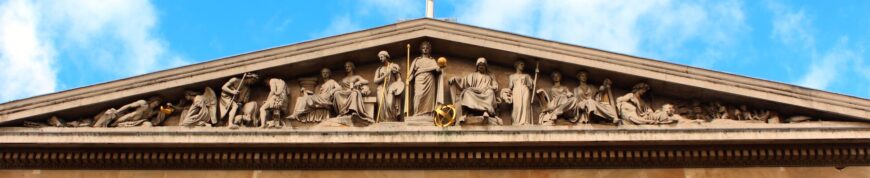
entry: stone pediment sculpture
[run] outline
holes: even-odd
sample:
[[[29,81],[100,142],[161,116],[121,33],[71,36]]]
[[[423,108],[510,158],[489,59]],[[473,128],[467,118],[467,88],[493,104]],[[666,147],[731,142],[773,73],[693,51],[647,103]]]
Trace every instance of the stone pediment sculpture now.
[[[249,53],[91,86],[8,102],[0,105],[0,142],[37,145],[57,142],[71,135],[84,137],[70,142],[76,144],[98,143],[211,144],[251,144],[321,145],[331,143],[376,144],[411,144],[522,143],[588,143],[605,141],[630,142],[635,145],[656,141],[705,141],[709,142],[758,139],[779,140],[790,131],[804,134],[827,129],[870,129],[870,100],[609,52],[431,19],[420,19],[338,36]],[[434,123],[434,110],[450,105],[459,113],[451,127],[441,128]],[[816,137],[789,137],[800,140],[848,138],[868,139],[845,132],[832,132]],[[722,133],[747,128],[760,130],[770,135],[738,135],[734,138],[716,136]],[[141,140],[134,135],[116,135],[126,131],[161,136],[168,140]],[[668,134],[684,134],[687,129],[699,132],[668,140]],[[122,139],[108,139],[100,136],[105,133]],[[606,137],[594,134],[605,132],[616,135]],[[807,126],[817,130],[799,131]],[[519,139],[515,134],[528,134]],[[610,133],[619,129],[626,133]]]

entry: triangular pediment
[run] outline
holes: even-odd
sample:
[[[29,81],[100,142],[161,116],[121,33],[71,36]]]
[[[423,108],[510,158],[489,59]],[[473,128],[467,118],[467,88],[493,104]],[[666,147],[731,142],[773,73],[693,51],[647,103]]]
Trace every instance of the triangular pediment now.
[[[0,168],[243,169],[289,169],[492,168],[652,167],[747,166],[825,166],[868,165],[867,154],[870,150],[870,100],[812,89],[540,39],[432,19],[417,19],[351,33],[233,56],[85,87],[18,100],[0,104]],[[424,40],[432,43],[432,67],[444,57],[446,64],[432,80],[440,79],[443,88],[434,87],[435,104],[454,104],[454,110],[464,114],[466,106],[478,102],[491,104],[495,113],[485,115],[472,111],[460,126],[437,127],[432,116],[400,116],[397,122],[383,122],[379,118],[365,118],[357,109],[379,116],[378,88],[401,94],[393,98],[400,103],[413,103],[417,93],[426,93],[415,88],[375,84],[375,73],[380,65],[378,53],[386,50],[400,70],[399,75],[407,82],[408,62],[421,55],[420,45]],[[222,117],[212,125],[210,119],[220,117],[221,98],[234,101],[237,97],[222,89],[245,77],[254,72],[261,79],[278,78],[287,85],[272,79],[250,84],[250,101],[239,107],[268,106],[283,109],[275,114],[289,125],[277,129],[263,129],[249,124],[233,130]],[[553,72],[563,74],[562,85],[573,91],[579,85],[578,70],[588,73],[588,98],[564,95],[561,101],[554,91]],[[141,105],[154,97],[180,106],[172,111],[154,108],[146,119],[132,117],[131,111],[119,112],[126,105]],[[357,77],[370,82],[347,88],[345,62],[355,63]],[[516,61],[525,62],[525,73],[533,77],[536,66],[541,72],[525,84],[513,67]],[[478,70],[476,64],[479,57],[486,58],[488,75],[469,76]],[[526,94],[507,88],[522,85],[545,91]],[[332,69],[333,84],[318,78],[323,68]],[[514,108],[530,112],[526,121],[514,119]],[[200,125],[182,126],[183,116],[201,119]],[[244,113],[238,118],[250,123],[259,118],[258,114]],[[273,86],[284,86],[285,98],[271,95]],[[311,96],[327,92],[325,85],[337,89],[319,99]],[[634,88],[645,83],[648,89],[635,96]],[[498,84],[492,94],[485,94],[490,85],[493,80]],[[600,87],[606,79],[613,82],[610,90]],[[284,117],[304,110],[307,117]],[[123,119],[145,121],[116,125]],[[538,100],[524,103],[524,95]],[[282,101],[280,105],[269,105],[267,101]],[[373,93],[366,94],[362,86],[368,86]],[[667,113],[666,104],[674,108],[673,113]],[[400,98],[411,91],[415,97]],[[591,123],[582,122],[584,112]],[[100,118],[111,118],[100,126]]]
[[[531,73],[532,63],[540,63],[540,88],[551,87],[550,73],[557,71],[565,75],[565,86],[572,88],[577,84],[573,74],[580,70],[589,71],[589,83],[599,85],[605,77],[613,81],[616,95],[623,95],[636,83],[644,82],[650,85],[651,91],[648,99],[661,101],[710,103],[715,102],[779,112],[785,117],[796,116],[808,116],[816,119],[840,121],[870,121],[870,100],[796,86],[745,77],[659,61],[533,38],[476,27],[430,19],[418,19],[357,32],[253,52],[85,87],[0,104],[0,124],[7,126],[19,125],[24,121],[38,121],[53,116],[65,118],[90,117],[108,108],[157,95],[172,101],[181,99],[184,90],[208,87],[218,88],[229,78],[247,72],[256,72],[261,75],[284,78],[291,87],[298,87],[297,79],[305,77],[316,77],[320,68],[326,67],[340,72],[343,61],[352,61],[359,64],[363,73],[372,73],[377,65],[377,52],[383,49],[391,53],[394,60],[403,66],[406,56],[407,44],[414,46],[409,56],[418,56],[420,51],[415,48],[422,40],[431,41],[434,47],[433,55],[446,57],[451,61],[448,68],[447,78],[473,72],[473,61],[479,57],[486,57],[496,70],[502,85],[507,85],[506,78],[512,71],[511,67],[514,61],[521,60],[528,64],[527,71]],[[373,74],[361,74],[366,78]],[[298,96],[294,92],[290,98]]]

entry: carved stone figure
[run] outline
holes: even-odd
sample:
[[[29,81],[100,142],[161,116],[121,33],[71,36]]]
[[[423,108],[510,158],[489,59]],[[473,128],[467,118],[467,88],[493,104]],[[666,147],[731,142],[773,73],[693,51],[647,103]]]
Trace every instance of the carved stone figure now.
[[[230,119],[228,124],[228,128],[232,129],[236,129],[241,126],[250,127],[255,127],[262,124],[256,118],[258,114],[258,105],[256,101],[251,101],[242,106],[239,111],[238,114],[231,118]]]
[[[243,106],[248,108],[252,107],[243,105],[256,105],[256,102],[250,102],[251,91],[250,86],[254,84],[258,80],[259,76],[252,73],[244,73],[242,79],[235,77],[228,80],[221,88],[221,94],[219,106],[220,111],[219,114],[219,120],[223,120],[227,121],[227,127],[239,127],[234,125],[234,121],[238,112]]]
[[[574,94],[566,87],[561,85],[562,74],[558,72],[553,72],[551,75],[554,85],[550,88],[549,93],[542,89],[535,92],[540,96],[542,105],[542,112],[539,117],[540,124],[545,125],[551,125],[555,124],[556,119],[564,116],[571,107],[572,109],[575,102],[573,102]]]
[[[609,79],[604,79],[603,83],[599,88],[595,98],[596,101],[598,101],[598,105],[596,105],[599,111],[596,111],[598,116],[601,116],[602,118],[609,119],[614,123],[618,125],[622,124],[622,120],[620,118],[618,114],[616,99],[613,95],[612,88],[612,81]]]
[[[591,115],[595,115],[613,122],[617,124],[619,120],[613,108],[602,104],[596,97],[600,96],[598,89],[591,85],[587,84],[588,73],[584,71],[579,71],[577,77],[580,82],[578,87],[574,89],[575,99],[575,108],[570,108],[575,112],[575,116],[578,119],[571,120],[572,122],[585,123],[589,123]]]
[[[345,69],[347,73],[347,76],[341,80],[342,88],[335,92],[335,106],[339,116],[358,116],[358,118],[370,123],[374,123],[370,113],[367,112],[362,97],[370,94],[370,90],[368,86],[369,81],[360,76],[355,74],[355,65],[349,61],[345,63]]]
[[[514,65],[516,72],[509,76],[509,81],[508,88],[510,91],[510,99],[505,101],[512,104],[512,125],[524,125],[531,124],[532,116],[531,98],[532,96],[531,92],[533,83],[532,78],[530,75],[523,73],[525,63],[521,61],[517,61]]]
[[[156,108],[161,105],[162,99],[158,97],[153,97],[146,100],[138,100],[123,106],[116,110],[112,108],[109,109],[98,117],[93,127],[124,127],[147,126],[153,126],[149,119],[153,117],[165,117],[165,114],[163,114]],[[162,118],[158,120],[163,120]]]
[[[678,121],[673,117],[675,112],[673,105],[667,104],[663,106],[662,110],[654,111],[642,100],[642,96],[649,90],[649,86],[645,83],[638,83],[633,87],[631,92],[624,95],[616,99],[618,109],[623,119],[633,124],[643,125],[666,124],[676,123]]]
[[[190,107],[182,114],[181,120],[179,123],[180,126],[190,126],[211,127],[212,125],[217,123],[217,114],[216,116],[217,105],[216,96],[212,88],[206,87],[201,95],[195,95],[192,100]]]
[[[376,84],[378,109],[375,121],[378,122],[392,122],[399,121],[399,118],[402,112],[402,96],[405,86],[402,79],[400,65],[391,62],[390,59],[389,53],[385,51],[379,51],[378,57],[383,66],[378,67],[375,74],[373,82]]]
[[[648,116],[648,121],[654,121],[656,122],[652,122],[644,123],[645,124],[667,124],[674,123],[678,122],[678,121],[675,114],[676,112],[674,107],[670,104],[664,104],[660,110],[657,110]],[[641,124],[642,123],[634,122],[637,124]]]
[[[44,122],[24,121],[23,125],[26,127],[89,127],[93,124],[93,120],[88,118],[84,119],[68,121],[66,121],[57,116],[52,116]]]
[[[184,97],[183,97],[177,102],[173,104],[174,103],[167,103],[165,108],[161,106],[161,110],[167,110],[172,112],[170,113],[178,113],[179,119],[179,121],[184,121],[186,118],[189,109],[192,105],[193,100],[195,100],[196,96],[202,95],[202,93],[200,92],[189,90],[185,90],[184,93]],[[176,124],[181,126],[180,122]]]
[[[282,114],[286,112],[288,96],[287,95],[287,89],[285,81],[281,79],[275,78],[271,78],[264,80],[271,90],[263,104],[259,109],[259,119],[260,127],[264,128],[268,125],[279,127],[283,126],[283,121],[280,120]],[[267,121],[273,124],[267,124],[266,125]]]
[[[458,108],[463,116],[457,119],[457,123],[463,122],[470,113],[475,112],[482,114],[483,118],[487,120],[488,124],[495,125],[501,125],[501,119],[495,118],[496,114],[496,92],[498,88],[498,84],[494,76],[491,75],[487,70],[487,63],[485,58],[481,57],[476,60],[477,71],[460,78],[456,77],[450,79],[449,83],[453,84],[461,90],[457,100]]]
[[[409,80],[413,81],[413,108],[414,116],[431,116],[432,112],[434,112],[435,104],[435,100],[437,93],[437,79],[442,69],[438,65],[435,59],[431,55],[431,45],[427,40],[421,43],[420,49],[422,54],[414,59],[410,67],[410,73],[412,77]]]
[[[699,101],[695,100],[693,101],[692,102],[691,109],[689,113],[689,118],[694,120],[710,122],[714,118],[709,114],[708,114]]]
[[[321,71],[321,77],[322,83],[317,90],[317,93],[302,87],[302,95],[297,100],[295,104],[293,113],[286,118],[291,119],[295,119],[301,122],[319,122],[332,116],[330,112],[334,110],[334,95],[341,87],[338,82],[337,82],[331,78],[331,71],[327,68],[323,68]]]

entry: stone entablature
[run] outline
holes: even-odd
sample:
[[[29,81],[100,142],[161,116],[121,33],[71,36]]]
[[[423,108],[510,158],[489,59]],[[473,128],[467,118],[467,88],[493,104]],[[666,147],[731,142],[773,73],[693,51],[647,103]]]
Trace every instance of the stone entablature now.
[[[475,169],[508,168],[632,168],[699,167],[792,166],[832,166],[841,167],[870,164],[870,146],[866,141],[870,131],[864,126],[832,124],[821,129],[816,125],[804,125],[796,128],[728,127],[706,127],[670,129],[659,126],[642,126],[617,129],[564,126],[550,127],[537,126],[517,127],[500,126],[467,128],[416,127],[412,129],[392,128],[366,128],[310,130],[269,130],[246,128],[231,130],[220,128],[197,128],[193,129],[173,127],[151,128],[99,128],[77,129],[68,128],[8,129],[0,132],[0,137],[6,146],[0,150],[0,168],[31,168],[166,169],[351,169],[452,168]]]

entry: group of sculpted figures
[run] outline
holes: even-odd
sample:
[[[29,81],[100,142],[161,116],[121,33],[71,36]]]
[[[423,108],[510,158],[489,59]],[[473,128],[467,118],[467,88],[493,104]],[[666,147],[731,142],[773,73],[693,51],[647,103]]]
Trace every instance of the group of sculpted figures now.
[[[402,122],[415,118],[432,119],[436,106],[448,102],[438,98],[444,87],[449,87],[452,102],[460,116],[456,120],[456,125],[472,124],[493,125],[503,125],[502,119],[498,118],[499,106],[506,105],[510,109],[511,125],[556,125],[560,122],[571,124],[606,123],[617,125],[625,124],[644,125],[671,124],[682,122],[708,122],[718,119],[779,122],[777,113],[765,110],[750,110],[746,106],[730,107],[715,102],[705,106],[697,101],[677,106],[666,104],[655,110],[642,98],[651,89],[647,83],[636,83],[627,94],[616,97],[611,89],[613,81],[606,79],[597,87],[588,83],[589,73],[582,70],[575,75],[580,84],[572,90],[562,84],[563,78],[560,72],[551,73],[553,85],[548,89],[536,89],[538,68],[533,77],[525,73],[525,64],[522,60],[514,63],[515,72],[508,76],[507,88],[501,88],[494,75],[489,71],[487,60],[481,56],[475,62],[475,72],[448,79],[446,86],[440,86],[446,63],[431,56],[432,45],[424,41],[420,46],[421,54],[410,63],[404,81],[401,66],[391,61],[388,51],[380,51],[377,56],[381,64],[376,70],[372,82],[357,74],[354,62],[346,62],[344,66],[346,76],[339,81],[333,80],[330,68],[323,68],[320,72],[319,86],[312,88],[301,87],[301,94],[296,98],[294,107],[290,108],[290,91],[284,80],[277,78],[265,78],[253,73],[246,73],[239,77],[233,77],[223,84],[218,93],[208,86],[201,91],[186,90],[182,100],[175,103],[164,103],[160,97],[152,97],[146,100],[138,100],[116,109],[111,107],[91,118],[68,121],[53,116],[45,122],[26,122],[25,126],[92,127],[127,127],[169,125],[163,122],[171,116],[179,116],[178,126],[197,127],[214,127],[223,126],[231,128],[246,127],[278,128],[287,126],[290,120],[322,126],[357,126],[385,122]],[[268,87],[269,92],[264,101],[252,101],[253,87],[259,82]],[[367,108],[367,98],[374,98],[375,109]],[[536,115],[533,111],[532,103],[538,103],[541,111]],[[808,119],[797,118],[789,121],[796,122]],[[371,86],[376,87],[372,93]]]

